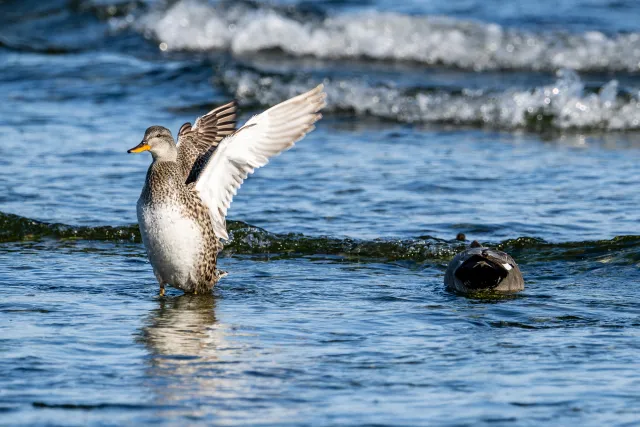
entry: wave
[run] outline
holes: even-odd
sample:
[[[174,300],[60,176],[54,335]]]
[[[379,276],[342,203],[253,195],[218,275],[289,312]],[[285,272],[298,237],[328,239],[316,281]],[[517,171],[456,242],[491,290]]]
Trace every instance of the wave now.
[[[357,115],[367,115],[400,122],[419,123],[436,123],[479,126],[506,129],[524,129],[541,132],[553,130],[591,130],[624,131],[640,129],[640,95],[622,91],[617,80],[612,80],[597,90],[589,89],[573,70],[559,70],[555,83],[527,90],[514,89],[498,92],[469,89],[453,91],[442,89],[400,88],[382,84],[373,85],[361,78],[324,78],[329,103],[326,112],[351,112]],[[248,104],[272,105],[317,84],[317,80],[270,73],[265,75],[253,69],[238,67],[226,69],[219,78],[220,82],[238,98]]]
[[[321,236],[307,236],[300,234],[276,234],[240,221],[227,221],[230,239],[225,245],[224,252],[228,254],[253,255],[306,256],[334,256],[346,259],[361,259],[391,261],[440,262],[448,260],[467,246],[459,241],[449,241],[429,236],[423,236],[412,239],[384,239],[362,240]],[[522,237],[489,244],[513,255],[520,263],[559,260],[567,261],[589,259],[609,264],[616,262],[632,266],[640,261],[640,236],[620,236],[610,240],[578,242],[554,243],[531,237]],[[42,222],[12,214],[0,213],[0,243],[16,242],[46,238],[129,242],[142,243],[137,225],[114,227],[109,226],[87,227]]]
[[[326,15],[318,11],[307,11],[300,6],[288,8],[256,4],[248,1],[211,3],[194,0],[180,0],[164,8],[157,8],[145,13],[132,25],[159,44],[162,50],[189,50],[196,51],[223,50],[238,55],[277,50],[292,56],[308,56],[326,59],[363,58],[390,61],[409,61],[431,65],[440,65],[473,70],[519,69],[548,71],[569,68],[581,71],[617,71],[640,72],[640,33],[606,35],[601,32],[568,33],[560,31],[536,32],[506,28],[496,24],[462,20],[436,16],[419,16],[388,12],[366,11]],[[133,18],[114,20],[116,26],[131,26]]]
[[[447,258],[455,254],[452,244],[444,240],[429,237],[406,240],[380,240],[366,241],[325,237],[312,237],[299,234],[275,234],[243,222],[228,220],[227,225],[230,240],[225,243],[224,251],[229,254],[278,254],[355,256],[373,258],[420,260],[438,258]],[[43,222],[20,216],[0,212],[0,242],[11,242],[47,238],[85,240],[141,242],[141,237],[137,225],[119,226],[74,226],[63,224]]]

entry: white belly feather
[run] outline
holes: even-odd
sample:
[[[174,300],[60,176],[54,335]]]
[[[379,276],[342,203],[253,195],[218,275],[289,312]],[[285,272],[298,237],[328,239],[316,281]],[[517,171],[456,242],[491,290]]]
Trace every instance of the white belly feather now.
[[[202,236],[201,231],[194,220],[183,216],[179,206],[169,204],[150,206],[138,201],[137,212],[142,238],[150,261],[159,279],[175,287],[184,288],[196,280],[196,276],[202,243]]]

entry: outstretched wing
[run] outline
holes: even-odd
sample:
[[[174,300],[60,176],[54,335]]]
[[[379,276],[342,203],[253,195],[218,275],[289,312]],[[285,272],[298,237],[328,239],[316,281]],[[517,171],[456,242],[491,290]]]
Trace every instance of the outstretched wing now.
[[[291,147],[308,133],[314,129],[314,123],[322,117],[318,112],[326,105],[325,101],[326,95],[323,91],[323,86],[319,85],[315,89],[285,101],[250,119],[244,126],[221,142],[200,174],[195,186],[201,198],[210,211],[215,233],[219,238],[228,239],[225,221],[226,214],[234,196],[246,177],[256,169],[267,164],[270,158]]]
[[[221,140],[235,131],[237,110],[237,104],[235,100],[224,105],[218,107],[212,110],[208,113],[198,118],[193,126],[189,123],[185,123],[180,129],[178,133],[178,162],[186,182],[195,181],[201,170]]]

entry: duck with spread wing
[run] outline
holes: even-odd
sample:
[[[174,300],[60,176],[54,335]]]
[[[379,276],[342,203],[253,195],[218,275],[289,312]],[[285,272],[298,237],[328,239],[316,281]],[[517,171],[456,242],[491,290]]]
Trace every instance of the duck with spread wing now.
[[[222,248],[221,239],[228,239],[225,218],[233,197],[248,175],[268,163],[270,158],[288,149],[314,129],[314,123],[321,118],[319,112],[326,104],[322,84],[312,90],[283,102],[250,119],[244,126],[235,131],[237,105],[233,102],[221,106],[198,118],[193,126],[188,122],[179,129],[177,145],[169,130],[161,126],[152,126],[147,129],[142,142],[127,152],[131,153],[150,152],[153,160],[148,170],[144,187],[137,204],[137,216],[144,246],[163,295],[167,284],[191,294],[210,291],[221,275],[216,268],[217,255]]]

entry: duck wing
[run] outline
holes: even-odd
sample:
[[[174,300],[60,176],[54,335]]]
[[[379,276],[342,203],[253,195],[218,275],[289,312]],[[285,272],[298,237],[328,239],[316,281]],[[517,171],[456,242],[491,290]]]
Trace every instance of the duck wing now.
[[[196,181],[202,169],[220,142],[235,131],[237,112],[237,105],[236,100],[216,108],[196,120],[193,126],[189,123],[183,124],[178,133],[178,161],[186,183]]]
[[[322,117],[318,112],[326,105],[326,95],[323,91],[323,86],[319,85],[312,90],[283,102],[250,119],[244,126],[224,139],[213,153],[199,175],[195,187],[201,199],[209,209],[216,235],[220,238],[228,239],[225,218],[233,197],[248,175],[268,163],[269,159],[292,147],[298,141],[314,129],[314,123]]]

